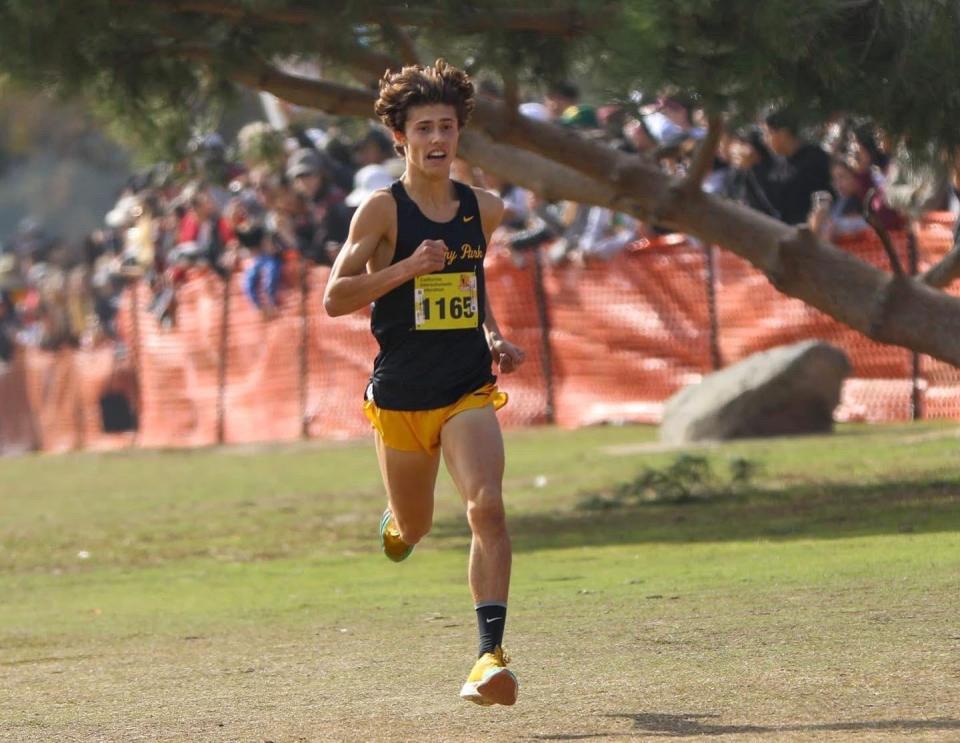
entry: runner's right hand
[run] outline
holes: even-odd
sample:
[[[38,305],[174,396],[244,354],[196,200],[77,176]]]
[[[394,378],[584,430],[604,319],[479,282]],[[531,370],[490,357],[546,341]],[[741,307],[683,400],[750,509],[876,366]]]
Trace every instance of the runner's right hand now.
[[[424,240],[413,253],[410,258],[414,272],[414,277],[439,271],[445,267],[446,244],[441,240]]]

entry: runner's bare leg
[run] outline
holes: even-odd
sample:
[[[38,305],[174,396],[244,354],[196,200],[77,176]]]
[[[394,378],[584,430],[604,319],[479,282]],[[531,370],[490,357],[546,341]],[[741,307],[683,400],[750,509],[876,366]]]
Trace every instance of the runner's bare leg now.
[[[445,462],[466,506],[468,522],[472,533],[472,539],[468,575],[475,605],[485,602],[507,602],[512,558],[511,545],[506,525],[502,493],[502,482],[504,470],[504,446],[499,424],[492,406],[460,412],[447,422],[441,432],[442,449]]]
[[[440,458],[439,451],[431,454],[398,450],[386,446],[380,437],[376,435],[376,447],[383,481],[387,491],[388,502],[402,540],[409,545],[415,545],[429,532],[432,525],[434,502],[434,491]]]

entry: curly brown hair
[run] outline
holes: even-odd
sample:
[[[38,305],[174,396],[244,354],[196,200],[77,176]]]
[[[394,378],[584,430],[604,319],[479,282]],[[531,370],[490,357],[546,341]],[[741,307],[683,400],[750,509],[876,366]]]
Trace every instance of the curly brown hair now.
[[[466,72],[449,64],[441,58],[432,66],[415,65],[405,66],[398,72],[387,71],[379,83],[379,97],[375,104],[375,113],[387,127],[398,132],[404,131],[409,109],[413,106],[435,104],[451,105],[455,108],[459,127],[465,127],[474,108],[474,86]],[[403,146],[396,145],[397,154],[403,155]]]

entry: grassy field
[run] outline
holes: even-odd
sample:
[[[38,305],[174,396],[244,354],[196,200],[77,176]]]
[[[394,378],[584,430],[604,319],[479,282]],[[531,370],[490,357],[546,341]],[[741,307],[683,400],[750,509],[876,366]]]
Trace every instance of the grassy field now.
[[[456,697],[475,653],[475,620],[465,582],[467,531],[457,497],[442,472],[434,531],[407,562],[395,566],[379,554],[375,532],[384,499],[370,443],[0,459],[0,741],[58,741],[601,740],[714,737],[723,740],[960,740],[960,471],[955,458],[960,432],[952,423],[893,427],[843,427],[833,436],[748,442],[695,450],[721,475],[739,458],[756,470],[750,482],[688,501],[657,500],[592,510],[645,470],[665,471],[682,452],[661,450],[646,427],[508,433],[506,497],[516,553],[506,644],[523,687],[516,708],[480,709]]]

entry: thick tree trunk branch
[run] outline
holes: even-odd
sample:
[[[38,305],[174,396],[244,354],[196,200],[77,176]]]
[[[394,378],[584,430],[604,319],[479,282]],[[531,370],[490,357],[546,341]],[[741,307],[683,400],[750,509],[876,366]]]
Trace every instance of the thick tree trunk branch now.
[[[960,301],[906,276],[894,277],[816,238],[807,230],[800,230],[717,196],[698,191],[680,199],[667,197],[681,183],[637,159],[587,141],[554,126],[519,117],[512,121],[499,103],[478,100],[476,128],[465,130],[461,140],[464,156],[514,183],[537,190],[550,198],[563,198],[607,207],[642,218],[664,203],[662,221],[668,226],[734,252],[765,272],[778,288],[876,340],[900,345],[960,366]],[[372,117],[373,92],[299,78],[266,67],[249,71],[234,70],[232,74],[237,82],[267,91],[292,102],[340,114]],[[505,135],[498,144],[490,142],[490,133]]]
[[[281,99],[300,106],[319,109],[331,114],[348,116],[371,117],[376,96],[372,91],[352,87],[326,81],[314,80],[284,73],[266,64],[252,64],[246,68],[233,67],[229,73],[230,79],[243,86],[271,93]],[[191,51],[189,56],[200,61],[211,62],[211,53]]]
[[[483,132],[467,128],[462,133],[458,153],[469,162],[495,174],[507,182],[517,184],[534,191],[547,200],[567,200],[589,203],[613,204],[616,192],[607,184],[600,183],[571,168],[566,167],[532,152],[509,145],[494,142]]]
[[[477,100],[471,125],[483,130],[491,139],[534,152],[577,171],[599,182],[612,184],[617,193],[616,200],[624,202],[617,210],[632,213],[652,222],[654,208],[662,192],[654,188],[655,179],[665,179],[664,174],[653,165],[637,157],[586,140],[573,131],[523,116],[511,115],[503,103],[486,99]]]

